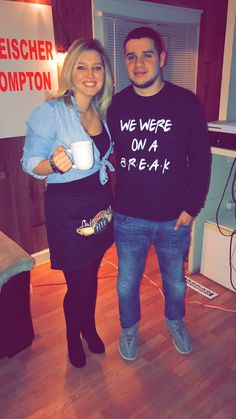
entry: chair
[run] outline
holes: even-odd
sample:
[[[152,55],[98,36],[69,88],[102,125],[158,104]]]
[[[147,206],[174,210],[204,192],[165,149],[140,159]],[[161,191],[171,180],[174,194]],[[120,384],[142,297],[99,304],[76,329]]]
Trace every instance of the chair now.
[[[30,271],[34,265],[35,261],[26,251],[2,232],[0,230],[0,359],[6,356],[10,358],[31,345],[34,338],[34,332],[30,307]]]

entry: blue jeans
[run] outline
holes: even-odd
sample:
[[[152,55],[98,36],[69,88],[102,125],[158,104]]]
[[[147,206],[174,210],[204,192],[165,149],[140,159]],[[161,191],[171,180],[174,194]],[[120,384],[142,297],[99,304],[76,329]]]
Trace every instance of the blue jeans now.
[[[168,319],[173,320],[182,319],[185,314],[185,302],[186,286],[184,274],[184,261],[189,249],[190,237],[190,226],[186,226],[182,225],[178,230],[174,230],[176,220],[158,222],[129,217],[116,212],[114,217],[115,235],[115,239],[118,255],[118,276],[117,287],[119,299],[119,307],[121,326],[127,328],[132,326],[139,321],[141,316],[140,305],[140,283],[144,270],[147,253],[152,242],[154,245],[158,258],[162,279],[162,283],[165,300],[165,315]]]

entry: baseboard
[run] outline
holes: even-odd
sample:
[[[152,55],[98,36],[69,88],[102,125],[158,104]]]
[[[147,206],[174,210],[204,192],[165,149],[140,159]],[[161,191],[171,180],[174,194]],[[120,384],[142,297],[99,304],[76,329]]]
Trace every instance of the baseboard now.
[[[40,265],[46,263],[50,261],[50,255],[49,250],[48,248],[34,254],[30,255],[35,259],[36,265]]]

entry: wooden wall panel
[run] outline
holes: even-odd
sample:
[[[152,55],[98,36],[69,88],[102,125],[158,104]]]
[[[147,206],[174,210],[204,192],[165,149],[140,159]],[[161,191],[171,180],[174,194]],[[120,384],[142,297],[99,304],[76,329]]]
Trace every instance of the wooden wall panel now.
[[[30,249],[31,242],[30,237],[31,231],[27,191],[27,176],[22,173],[19,160],[22,153],[23,138],[12,138],[10,139],[0,140],[0,171],[1,175],[0,186],[0,215],[0,229],[25,247]],[[21,241],[21,234],[25,238]],[[27,207],[25,204],[27,201]]]
[[[206,117],[208,121],[218,120],[219,110],[220,92],[221,84],[223,60],[224,44],[226,24],[227,14],[228,0],[218,0],[216,5],[216,0],[149,0],[150,2],[199,9],[203,11],[201,18],[199,54],[197,85],[197,94],[205,110]]]
[[[225,36],[228,0],[218,0],[217,4],[212,0],[208,0],[204,2],[204,12],[202,16],[200,43],[200,49],[198,71],[197,93],[205,109],[208,122],[209,121],[217,120],[219,116],[220,97],[222,73]]]
[[[45,220],[43,206],[44,183],[29,176],[22,171],[20,160],[22,156],[22,152],[24,141],[23,137],[0,140],[0,230],[2,231],[21,245],[30,253],[36,252],[39,248],[43,249],[47,247],[45,228]]]
[[[68,46],[76,39],[83,37],[92,37],[92,16],[91,1],[87,0],[78,0],[80,1],[72,0],[58,0],[53,2],[53,11],[54,23],[55,41],[57,46],[67,49]]]
[[[34,253],[47,247],[43,205],[44,183],[33,178],[23,173],[20,164],[24,140],[23,138],[13,138],[5,140],[0,140],[0,229],[21,245],[30,253]],[[199,63],[197,93],[205,109],[208,120],[213,120],[218,118],[224,39],[225,33],[227,6],[228,0],[218,0],[216,5],[216,0],[150,0],[151,2],[186,7],[198,8],[203,10],[201,25]],[[90,0],[40,0],[41,4],[53,4],[53,12],[54,28],[56,45],[65,47],[74,40],[80,37],[92,37],[92,13]],[[25,0],[25,2],[38,2],[38,0]],[[57,4],[57,10],[54,9]]]

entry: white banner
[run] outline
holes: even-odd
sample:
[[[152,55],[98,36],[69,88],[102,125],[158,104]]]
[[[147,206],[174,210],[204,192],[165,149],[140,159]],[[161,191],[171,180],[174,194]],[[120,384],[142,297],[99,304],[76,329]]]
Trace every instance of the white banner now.
[[[54,37],[51,6],[25,3],[21,2],[0,0],[0,115],[0,138],[4,138],[24,136],[26,131],[26,126],[25,122],[32,110],[39,104],[43,102],[47,91],[55,91],[57,88],[57,64]]]

